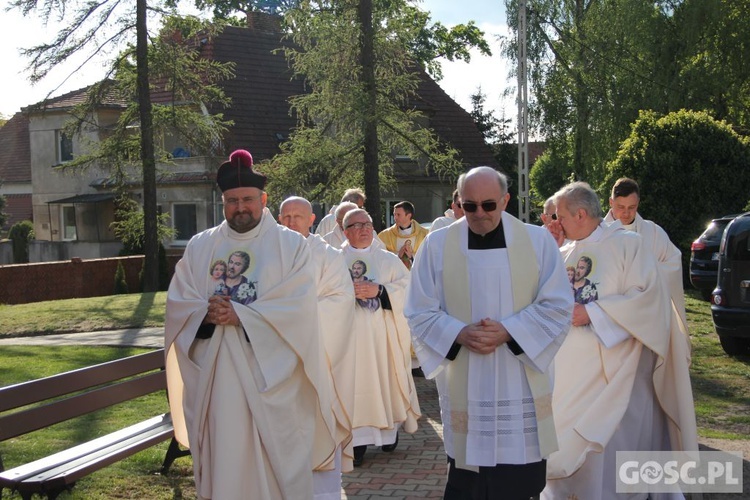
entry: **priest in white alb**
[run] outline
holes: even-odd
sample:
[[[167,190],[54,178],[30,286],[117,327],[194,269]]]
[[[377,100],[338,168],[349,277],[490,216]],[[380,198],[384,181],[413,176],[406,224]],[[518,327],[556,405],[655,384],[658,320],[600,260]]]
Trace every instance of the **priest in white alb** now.
[[[430,226],[430,231],[435,231],[440,228],[445,227],[453,223],[465,215],[461,207],[461,202],[457,188],[452,195],[452,199],[451,208],[445,211],[444,215],[435,219]]]
[[[343,220],[347,212],[359,208],[354,202],[343,202],[338,205],[335,211],[335,226],[331,231],[323,236],[323,239],[326,243],[335,248],[340,249],[347,240],[343,226]],[[385,246],[377,237],[377,233],[373,230],[373,242],[374,248],[385,248]]]
[[[405,310],[411,329],[414,346],[426,378],[436,378],[439,393],[445,445],[449,469],[444,499],[497,499],[527,500],[544,489],[546,472],[545,457],[557,448],[551,404],[551,364],[570,326],[573,301],[567,275],[555,241],[543,228],[522,223],[504,211],[509,199],[506,176],[489,167],[476,167],[460,177],[457,183],[465,218],[429,234],[416,257]]]
[[[335,211],[338,206],[334,205],[326,216],[324,216],[316,228],[315,233],[321,236],[324,236],[335,229],[336,221]],[[351,188],[346,190],[341,199],[340,203],[348,202],[355,203],[358,208],[362,208],[366,200],[365,192],[358,188]]]
[[[688,370],[689,348],[681,332],[670,329],[672,310],[669,293],[658,272],[656,260],[640,235],[624,229],[620,222],[603,223],[598,195],[585,182],[574,182],[554,194],[557,219],[547,226],[561,246],[560,251],[567,265],[576,267],[575,281],[581,288],[570,293],[576,296],[572,327],[555,360],[555,380],[553,400],[560,450],[551,456],[548,463],[548,485],[541,497],[546,499],[589,498],[605,499],[622,497],[616,494],[616,451],[651,451],[694,450],[697,442],[692,394]],[[623,498],[646,500],[650,493],[644,492]]]
[[[391,452],[397,447],[399,427],[409,433],[415,433],[420,412],[415,385],[411,373],[409,329],[403,314],[403,304],[410,273],[396,255],[373,245],[373,225],[369,214],[360,208],[348,212],[343,220],[347,241],[342,248],[355,291],[355,313],[352,333],[356,338],[355,396],[353,421],[354,466],[361,465],[368,445],[381,446],[382,451]]]
[[[316,470],[313,476],[315,491],[315,500],[341,500],[341,473],[352,471],[352,419],[354,404],[355,349],[355,335],[351,334],[355,306],[353,285],[342,252],[326,243],[320,235],[309,233],[315,218],[310,202],[304,198],[293,196],[284,200],[279,209],[279,222],[286,227],[301,234],[305,238],[311,253],[311,263],[314,267],[316,277],[320,330],[326,353],[326,360],[333,391],[332,410],[337,425],[336,442],[338,446],[335,467],[330,470]]]
[[[638,211],[640,200],[640,189],[638,184],[635,180],[628,178],[620,178],[614,183],[609,201],[610,209],[603,221],[608,224],[619,220],[625,229],[638,233],[643,238],[645,247],[650,250],[656,259],[658,267],[662,280],[668,288],[672,305],[672,323],[671,328],[682,335],[675,335],[675,339],[682,338],[687,345],[687,355],[689,361],[691,356],[690,338],[686,314],[683,282],[682,261],[682,255],[679,249],[672,243],[664,229],[654,222],[643,218]],[[684,404],[692,404],[692,400]],[[694,445],[697,450],[697,441]]]
[[[176,267],[166,300],[165,342],[169,401],[177,439],[191,450],[198,499],[230,499],[243,498],[299,500],[313,498],[313,469],[335,461],[335,430],[325,358],[317,321],[316,284],[308,246],[302,236],[278,225],[266,207],[265,176],[253,171],[251,154],[240,149],[218,168],[217,183],[222,192],[225,222],[192,237]],[[211,264],[220,259],[225,261],[234,256],[231,272],[242,276],[239,286],[216,288]]]

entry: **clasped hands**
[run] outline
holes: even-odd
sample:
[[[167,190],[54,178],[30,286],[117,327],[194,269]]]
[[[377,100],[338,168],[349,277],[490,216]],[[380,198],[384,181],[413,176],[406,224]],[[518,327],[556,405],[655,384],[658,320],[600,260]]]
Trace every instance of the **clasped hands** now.
[[[353,282],[354,287],[355,297],[357,299],[369,299],[377,297],[379,293],[379,284],[372,281],[362,281],[358,282]]]
[[[409,260],[413,259],[414,253],[411,246],[411,241],[407,239],[403,246],[399,249],[398,254],[399,258],[404,259],[404,257],[408,258]]]
[[[510,341],[511,337],[507,330],[502,324],[486,317],[478,322],[469,324],[463,327],[456,338],[456,342],[479,354],[489,354],[495,351],[496,348]]]
[[[231,325],[236,326],[240,325],[240,320],[233,307],[230,296],[222,295],[213,295],[208,299],[209,304],[204,323],[211,323],[217,325]]]
[[[574,306],[572,318],[572,326],[577,326],[575,327],[590,325],[591,321],[585,306],[581,304],[577,303]]]

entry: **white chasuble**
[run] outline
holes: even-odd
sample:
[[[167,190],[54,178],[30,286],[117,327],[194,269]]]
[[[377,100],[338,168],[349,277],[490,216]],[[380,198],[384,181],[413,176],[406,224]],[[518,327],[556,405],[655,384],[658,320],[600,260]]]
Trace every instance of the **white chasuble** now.
[[[560,249],[572,276],[570,290],[578,304],[584,305],[592,323],[582,327],[572,327],[556,358],[553,406],[561,448],[548,459],[548,482],[543,498],[614,498],[615,478],[614,459],[616,450],[638,451],[678,449],[680,440],[680,409],[670,404],[677,395],[663,393],[665,388],[692,400],[689,379],[667,369],[674,360],[670,338],[670,317],[672,311],[668,292],[659,276],[656,260],[637,234],[624,230],[618,221],[609,226],[602,224],[586,239],[569,242]],[[685,364],[684,352],[682,348],[679,363]]]
[[[395,255],[385,250],[371,246],[366,249],[354,249],[346,242],[342,249],[353,281],[373,281],[385,287],[392,309],[384,309],[378,298],[368,299],[355,299],[354,321],[352,331],[356,344],[355,395],[353,421],[355,446],[366,444],[391,444],[399,424],[408,433],[416,432],[420,412],[415,385],[411,374],[409,329],[403,314],[403,306],[406,287],[409,281],[409,272]],[[375,440],[363,441],[367,436]],[[384,442],[377,442],[381,435]],[[369,428],[364,433],[361,428]]]
[[[344,472],[352,470],[353,451],[351,442],[352,418],[354,403],[354,385],[356,346],[352,328],[354,312],[354,291],[345,260],[341,251],[327,244],[320,235],[310,234],[306,240],[311,252],[311,258],[314,265],[317,285],[318,311],[321,335],[325,349],[327,365],[332,384],[332,409],[337,425],[336,443],[343,448],[343,455],[340,461]]]
[[[417,355],[427,377],[436,379],[439,393],[446,451],[458,464],[465,455],[465,465],[493,467],[499,464],[522,464],[538,462],[542,457],[537,427],[537,418],[533,395],[527,379],[526,366],[548,380],[552,360],[570,324],[572,302],[563,265],[556,245],[547,230],[523,224],[504,212],[503,229],[508,249],[526,238],[528,242],[528,257],[538,270],[536,283],[527,289],[536,291],[525,305],[514,306],[514,284],[509,251],[505,249],[468,250],[468,223],[462,218],[447,229],[431,233],[422,244],[413,268],[406,309]],[[481,355],[462,347],[458,356],[467,356],[466,410],[458,411],[449,386],[448,370],[453,362],[445,358],[460,331],[469,322],[447,313],[450,281],[444,279],[445,267],[453,265],[450,259],[444,259],[446,240],[453,231],[458,231],[458,245],[468,270],[468,287],[471,323],[487,318],[501,322],[525,352],[516,357],[504,343],[491,354]],[[466,433],[465,450],[454,449],[454,429]],[[465,422],[453,421],[455,415],[465,415]]]
[[[225,223],[192,237],[177,268],[168,293],[165,328],[170,407],[175,419],[175,434],[182,443],[191,449],[198,498],[270,498],[299,499],[312,498],[312,469],[333,460],[336,446],[333,437],[335,431],[323,349],[319,338],[315,284],[309,250],[300,234],[278,226],[268,210],[264,210],[260,224],[248,233],[236,233]],[[197,339],[196,334],[207,311],[207,298],[217,291],[217,285],[223,294],[231,295],[241,326],[217,326],[209,339]]]

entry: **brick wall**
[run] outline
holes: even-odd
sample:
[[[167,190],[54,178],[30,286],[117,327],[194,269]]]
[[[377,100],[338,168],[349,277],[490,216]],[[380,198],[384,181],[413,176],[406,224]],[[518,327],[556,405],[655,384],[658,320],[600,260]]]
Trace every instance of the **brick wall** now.
[[[122,257],[95,259],[72,259],[68,261],[8,265],[0,266],[0,304],[18,304],[70,298],[80,298],[113,295],[114,279],[118,261],[122,262],[129,290],[133,292],[140,290],[138,276],[143,264],[143,255]],[[179,257],[167,256],[170,278]]]

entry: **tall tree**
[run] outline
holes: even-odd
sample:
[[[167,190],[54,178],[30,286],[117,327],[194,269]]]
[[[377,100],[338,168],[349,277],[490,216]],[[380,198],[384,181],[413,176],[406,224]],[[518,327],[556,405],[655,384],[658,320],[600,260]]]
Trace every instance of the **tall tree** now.
[[[670,110],[684,109],[709,110],[716,119],[728,121],[747,134],[750,130],[750,48],[750,36],[750,2],[730,0],[685,0],[676,7],[674,15],[677,35],[674,39],[677,67],[673,73],[672,87],[680,90],[670,94]]]
[[[119,128],[111,133],[90,151],[68,164],[66,168],[79,168],[97,161],[104,168],[111,168],[116,179],[122,180],[125,176],[124,164],[136,161],[140,171],[143,190],[144,252],[144,291],[157,291],[159,275],[156,190],[156,153],[153,140],[154,122],[150,91],[153,78],[149,71],[149,35],[147,21],[149,11],[165,15],[167,3],[154,0],[150,6],[146,0],[137,0],[135,6],[101,0],[84,3],[63,0],[45,3],[37,12],[43,20],[55,15],[62,19],[71,18],[57,34],[52,42],[41,44],[22,51],[30,60],[30,79],[35,82],[45,77],[51,69],[68,61],[76,54],[85,54],[83,66],[97,54],[109,50],[113,51],[135,39],[136,43],[114,58],[107,76],[118,75],[117,91],[131,103],[118,120]],[[74,120],[69,126],[72,131],[92,124],[91,116],[102,98],[112,91],[111,83],[106,79],[92,86],[87,101],[73,112]],[[189,128],[205,131],[207,121],[211,137],[223,128],[221,120],[207,119],[198,108],[190,125],[183,121],[179,124],[185,130]],[[10,5],[19,9],[26,15],[37,10],[37,0],[17,0]],[[139,137],[135,140],[127,130],[134,125],[139,125]],[[199,108],[201,97],[187,101]],[[172,117],[179,116],[184,120],[185,114],[172,111]],[[167,85],[175,83],[176,79],[167,77]],[[186,73],[194,70],[193,66],[182,68]],[[180,30],[171,25],[170,34]],[[167,62],[160,69],[174,67]],[[198,72],[195,76],[203,79],[204,73]],[[203,92],[202,85],[197,85],[198,92]],[[202,95],[213,95],[209,89]],[[183,27],[192,25],[189,20]]]
[[[613,161],[607,165],[607,174],[599,188],[600,196],[605,200],[616,179],[627,176],[638,180],[643,196],[638,210],[647,218],[658,220],[687,260],[691,243],[711,218],[742,211],[748,200],[750,189],[750,140],[737,134],[727,123],[713,119],[708,113],[682,110],[664,115],[644,110],[633,124],[631,133]]]
[[[481,32],[472,25],[456,31],[434,28],[439,25],[429,23],[429,17],[406,0],[325,0],[302,2],[299,7],[288,11],[285,17],[294,45],[285,50],[296,74],[307,82],[310,93],[295,97],[291,103],[300,125],[282,146],[282,153],[273,160],[270,187],[284,194],[295,192],[316,199],[335,200],[345,188],[364,184],[367,197],[367,207],[377,226],[381,226],[380,192],[394,189],[394,155],[411,158],[421,168],[434,170],[440,175],[454,175],[461,166],[456,150],[440,143],[429,128],[427,118],[415,109],[414,100],[421,68],[435,67],[431,58],[441,56],[458,59],[469,58],[468,48],[476,45],[487,51]]]
[[[568,161],[574,178],[597,182],[603,176],[603,165],[614,155],[640,110],[645,108],[666,111],[670,91],[669,80],[673,66],[669,65],[670,38],[674,33],[673,12],[664,6],[670,1],[614,0],[604,2],[600,0],[530,0],[527,5],[528,31],[529,82],[534,101],[531,106],[531,121],[551,146],[551,154],[561,155],[552,162]],[[518,1],[506,0],[509,24],[517,35]],[[515,38],[504,46],[505,53],[513,60],[517,59]]]
[[[140,156],[143,172],[144,233],[144,248],[143,287],[145,292],[156,292],[159,288],[159,272],[157,224],[156,179],[156,162],[154,148],[153,125],[149,79],[147,15],[147,0],[136,0],[136,32],[137,36],[136,49],[137,82],[136,86],[140,125],[141,152]]]

